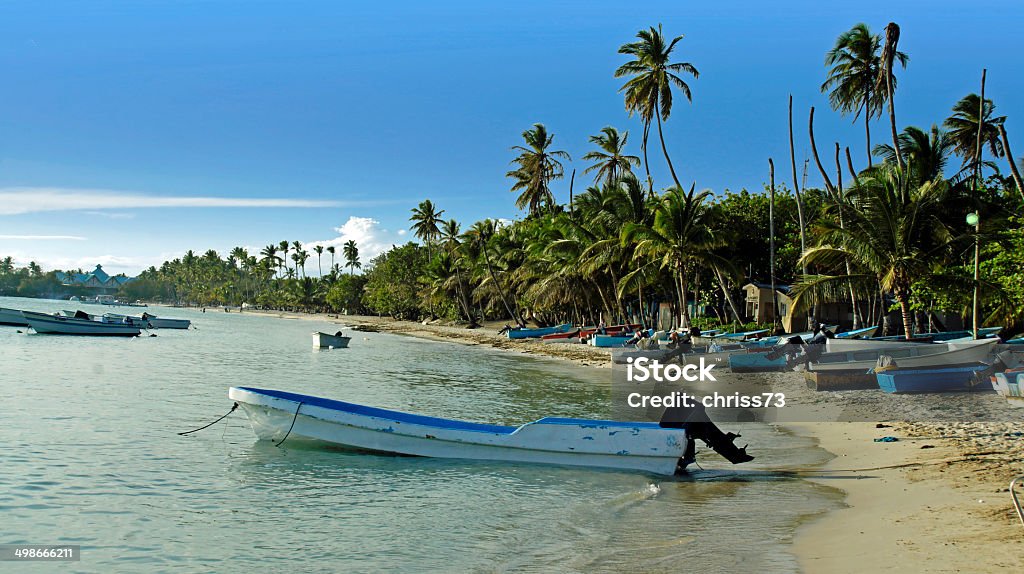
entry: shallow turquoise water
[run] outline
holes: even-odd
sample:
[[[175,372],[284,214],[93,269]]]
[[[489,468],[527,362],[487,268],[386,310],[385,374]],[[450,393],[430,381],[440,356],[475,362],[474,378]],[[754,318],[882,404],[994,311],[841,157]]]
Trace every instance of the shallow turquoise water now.
[[[678,572],[792,572],[798,569],[788,549],[797,520],[838,505],[837,492],[799,480],[764,477],[763,470],[822,462],[825,453],[807,441],[755,423],[740,427],[758,461],[735,468],[707,450],[694,480],[673,480],[632,473],[356,454],[297,444],[280,448],[256,441],[241,412],[191,437],[176,436],[226,413],[232,402],[225,396],[229,385],[263,386],[433,415],[513,425],[546,416],[606,417],[610,372],[491,350],[375,333],[357,333],[349,350],[313,351],[310,332],[337,328],[326,323],[179,309],[155,309],[156,314],[194,319],[196,331],[157,331],[157,338],[113,339],[18,334],[18,328],[0,326],[0,543],[81,544],[82,562],[58,564],[0,564],[0,572],[235,572],[239,571],[370,572],[391,571],[426,572]],[[0,306],[48,311],[72,307],[66,302],[0,298]]]

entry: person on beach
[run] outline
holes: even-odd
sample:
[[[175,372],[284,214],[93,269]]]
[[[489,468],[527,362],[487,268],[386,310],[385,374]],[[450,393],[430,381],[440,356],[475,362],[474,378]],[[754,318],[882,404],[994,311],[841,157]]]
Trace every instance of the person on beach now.
[[[606,324],[603,319],[599,322],[596,333],[599,334],[603,335],[607,334]]]
[[[638,345],[644,338],[643,332],[639,329],[637,329],[633,337],[625,343],[626,346],[633,345]]]

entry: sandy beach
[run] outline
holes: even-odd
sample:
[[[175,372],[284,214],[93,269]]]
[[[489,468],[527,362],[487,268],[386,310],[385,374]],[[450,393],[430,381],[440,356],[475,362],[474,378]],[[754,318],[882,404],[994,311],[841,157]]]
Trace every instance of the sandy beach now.
[[[1010,480],[1024,473],[1024,425],[1017,423],[895,423],[882,426],[874,422],[789,422],[778,425],[796,434],[813,438],[836,457],[820,469],[802,472],[809,480],[844,491],[846,507],[804,523],[797,531],[792,547],[803,569],[808,573],[881,572],[1000,572],[1024,570],[1024,530],[1012,506],[1008,488]],[[283,318],[322,320],[346,326],[471,345],[484,345],[503,350],[552,357],[594,367],[611,367],[609,350],[584,346],[509,340],[496,334],[503,324],[498,322],[471,330],[462,325],[397,321],[390,318],[258,311]],[[843,391],[840,400],[869,419],[883,401],[909,417],[928,411],[928,396],[893,396],[874,391]],[[811,397],[818,393],[808,389],[799,373],[773,374],[773,384],[794,396]],[[995,396],[978,408],[1002,408]],[[880,437],[896,437],[896,442],[873,442]]]

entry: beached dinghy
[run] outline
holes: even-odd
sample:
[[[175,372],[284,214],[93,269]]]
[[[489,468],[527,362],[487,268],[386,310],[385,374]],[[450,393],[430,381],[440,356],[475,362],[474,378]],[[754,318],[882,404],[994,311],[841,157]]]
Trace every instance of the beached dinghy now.
[[[360,450],[430,457],[578,466],[642,471],[672,476],[687,447],[687,435],[684,429],[664,428],[652,422],[624,422],[562,418],[546,418],[516,427],[476,423],[418,415],[282,391],[239,387],[229,389],[229,397],[243,407],[258,438],[278,442],[297,438],[319,440]]]
[[[44,334],[81,335],[92,336],[139,336],[141,332],[140,326],[119,322],[105,322],[94,320],[45,314],[27,311],[22,311],[23,316],[35,333]]]
[[[987,361],[995,349],[996,339],[983,339],[958,342],[934,343],[912,343],[904,345],[890,343],[863,349],[842,350],[855,342],[847,340],[840,343],[837,351],[828,351],[815,359],[808,367],[809,371],[863,371],[873,368],[881,356],[891,357],[900,368],[915,368],[922,369],[964,366]]]
[[[350,337],[342,336],[340,331],[335,334],[329,334],[321,332],[313,332],[313,348],[347,348],[351,339]]]
[[[0,307],[0,325],[23,326],[28,326],[28,323],[23,316],[20,310]]]
[[[512,328],[506,332],[508,339],[538,338],[547,335],[558,333],[563,333],[568,331],[573,327],[570,323],[556,326],[540,328]]]
[[[905,370],[895,369],[878,372],[876,376],[879,388],[888,393],[917,393],[940,392],[975,391],[987,390],[984,386],[976,385],[975,376],[979,371],[986,369],[987,365],[961,367]]]
[[[1014,369],[1009,369],[1004,372],[997,372],[991,377],[992,387],[998,394],[1006,399],[1011,406],[1020,407],[1024,407],[1024,392],[1022,392],[1024,385],[1024,368],[1016,368]]]

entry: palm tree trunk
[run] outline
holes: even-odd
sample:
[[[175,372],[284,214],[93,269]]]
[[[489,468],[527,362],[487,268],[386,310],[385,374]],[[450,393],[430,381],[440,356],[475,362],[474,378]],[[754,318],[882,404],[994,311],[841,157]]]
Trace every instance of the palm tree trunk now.
[[[688,306],[688,280],[683,266],[679,265],[677,269],[679,285],[679,294],[681,306],[681,327],[686,328],[690,326],[690,316]]]
[[[772,311],[773,333],[776,327],[779,323],[778,310],[779,312],[778,299],[778,293],[776,289],[775,264],[775,237],[774,214],[775,185],[774,182],[774,164],[772,158],[769,158],[770,178],[769,226],[770,254],[770,277],[773,302]]]
[[[806,251],[806,229],[800,188],[796,170],[794,144],[792,113],[792,94],[789,97],[789,140],[793,181],[798,213],[798,219],[801,247],[801,258]],[[807,318],[807,328],[812,329],[812,315],[809,311]],[[805,262],[802,267],[802,272],[804,276],[808,276],[808,269]],[[728,302],[732,305],[731,298]],[[736,319],[739,320],[738,314]],[[735,315],[735,307],[733,311]]]
[[[731,311],[737,322],[743,322],[743,318],[738,311],[734,301],[726,285],[720,270],[716,264],[713,268],[717,281],[729,306]]]
[[[620,295],[618,278],[613,266],[609,265],[609,270],[612,281],[613,291],[616,306],[621,318],[628,323],[627,317]]]
[[[845,147],[845,152],[847,163],[848,171],[849,169],[855,187],[859,185],[859,180],[858,175],[854,167],[849,147]]]
[[[1003,124],[999,124],[998,127],[999,132],[1002,139],[1005,154],[1010,166],[1011,172],[1016,186],[1024,201],[1024,188],[1018,168],[1010,150],[1008,138]]]
[[[884,59],[882,63],[888,99],[888,106],[890,119],[891,135],[898,166],[901,170],[905,168],[899,143],[894,104],[894,92],[892,84],[893,74],[893,65],[896,55],[896,51],[900,34],[900,27],[891,21],[886,28],[886,34],[885,47],[883,51]]]
[[[659,139],[660,141],[664,156],[668,164],[672,178],[678,188],[682,191],[682,187],[677,177],[672,163],[667,150],[663,136],[662,128],[662,124],[659,113],[655,113],[657,123]]]
[[[653,196],[653,181],[650,174],[647,150],[647,146],[649,134],[650,122],[646,120],[644,127],[642,142],[642,149],[644,164],[648,186],[648,194]]]
[[[813,156],[820,173],[822,175],[826,188],[829,193],[834,193],[834,187],[831,180],[822,165],[817,151],[813,128],[814,112],[815,108],[813,106],[810,108],[809,119],[809,135],[811,146]]]
[[[494,283],[500,298],[510,317],[514,321],[525,324],[525,322],[518,318],[511,308],[507,300],[501,285],[494,273],[489,258],[486,247],[484,245],[482,249],[489,275]]]
[[[869,101],[870,103],[870,84],[865,91],[864,105],[863,109],[866,140],[866,149],[868,165],[869,169],[873,167],[871,146],[870,125],[870,119],[871,111]]]
[[[900,305],[905,333],[905,339],[911,340],[913,331],[913,316],[909,304],[909,295],[905,292],[903,292],[897,296],[899,305]]]
[[[835,145],[835,160],[837,171],[837,198],[841,228],[845,230],[845,225],[843,219],[843,207],[842,203],[843,199],[842,169],[840,162],[840,146],[838,142]],[[848,284],[852,316],[852,329],[857,330],[862,322],[852,280]],[[849,256],[844,258],[845,267],[847,278],[852,274]]]

